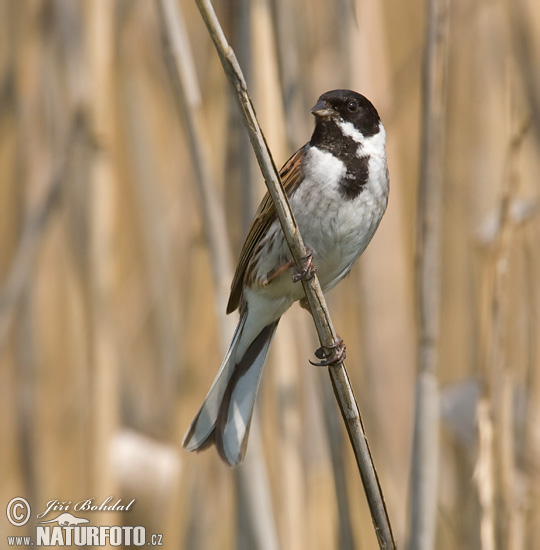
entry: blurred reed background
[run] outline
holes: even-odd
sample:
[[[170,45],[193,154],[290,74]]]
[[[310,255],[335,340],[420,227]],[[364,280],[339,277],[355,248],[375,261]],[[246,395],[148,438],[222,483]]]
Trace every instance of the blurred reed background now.
[[[96,525],[144,525],[149,533],[162,533],[165,549],[252,548],[317,549],[378,547],[356,466],[332,396],[327,373],[307,363],[318,343],[309,315],[295,306],[281,322],[267,365],[245,465],[230,471],[213,450],[197,455],[182,452],[181,437],[210,387],[236,319],[223,318],[223,302],[235,260],[254,210],[265,190],[220,64],[195,4],[186,0],[0,0],[0,426],[1,506],[16,496],[26,496],[37,513],[51,500],[137,499],[132,512],[85,515]],[[437,343],[441,414],[435,549],[534,549],[540,539],[540,222],[538,217],[540,112],[540,6],[532,0],[454,1],[450,5],[442,183],[440,333]],[[348,345],[347,363],[385,495],[398,547],[404,548],[410,538],[410,479],[417,352],[415,245],[421,130],[421,79],[426,17],[424,1],[215,1],[216,11],[245,72],[262,127],[278,166],[309,138],[313,122],[309,111],[321,92],[346,86],[367,95],[376,105],[387,130],[391,193],[388,211],[374,240],[354,270],[328,298],[334,324]],[[179,36],[185,72],[175,80],[170,32]],[[14,529],[0,513],[0,535],[33,533],[33,523]]]

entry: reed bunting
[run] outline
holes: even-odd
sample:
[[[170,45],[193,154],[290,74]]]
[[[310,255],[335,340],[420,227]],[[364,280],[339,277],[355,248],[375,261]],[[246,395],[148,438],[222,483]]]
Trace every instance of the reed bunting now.
[[[262,200],[246,239],[232,284],[227,313],[240,309],[240,319],[227,354],[204,402],[184,437],[183,446],[190,451],[198,451],[214,444],[223,460],[233,467],[244,459],[255,399],[268,350],[280,318],[294,302],[304,297],[303,287],[296,282],[315,266],[322,290],[329,290],[345,276],[370,242],[386,209],[389,190],[389,180],[385,148],[385,130],[375,108],[367,98],[350,90],[335,90],[323,94],[311,111],[315,118],[315,127],[310,141],[295,153],[281,169],[280,174],[304,242],[310,253],[308,268],[296,272],[272,202],[268,194]]]

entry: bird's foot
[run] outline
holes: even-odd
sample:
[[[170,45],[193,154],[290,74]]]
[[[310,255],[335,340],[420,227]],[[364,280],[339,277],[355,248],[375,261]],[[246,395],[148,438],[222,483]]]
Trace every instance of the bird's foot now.
[[[322,361],[319,362],[308,361],[315,366],[331,366],[343,362],[346,356],[346,346],[342,338],[338,336],[336,343],[329,347],[321,347],[315,351],[315,356]]]
[[[307,254],[303,259],[303,265],[301,269],[295,268],[295,272],[291,280],[295,283],[303,279],[307,281],[308,280],[312,279],[315,274],[317,269],[313,262],[313,251],[308,247],[306,247]]]

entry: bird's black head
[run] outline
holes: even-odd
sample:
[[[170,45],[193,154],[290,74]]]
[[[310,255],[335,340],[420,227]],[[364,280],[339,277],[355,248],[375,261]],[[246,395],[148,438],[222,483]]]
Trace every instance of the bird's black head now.
[[[311,111],[316,118],[318,126],[319,123],[338,122],[339,120],[352,123],[357,130],[362,133],[364,137],[369,137],[378,133],[380,120],[378,113],[373,105],[366,97],[353,91],[347,90],[333,90],[321,95],[317,103]]]

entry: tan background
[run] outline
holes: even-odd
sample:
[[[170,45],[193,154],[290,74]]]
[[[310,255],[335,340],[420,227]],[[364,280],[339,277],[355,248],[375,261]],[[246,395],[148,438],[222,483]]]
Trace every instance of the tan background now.
[[[132,512],[87,515],[94,524],[144,525],[149,533],[163,533],[165,548],[346,548],[349,530],[358,548],[377,547],[358,473],[332,399],[327,372],[307,364],[318,342],[308,315],[295,306],[280,323],[260,391],[257,423],[253,426],[246,465],[233,471],[222,464],[213,450],[194,456],[181,450],[180,439],[209,388],[223,355],[216,295],[184,116],[177,109],[164,58],[157,2],[149,0],[1,0],[0,5],[0,472],[0,508],[15,496],[26,496],[37,514],[49,500],[137,499]],[[456,0],[451,4],[443,207],[440,360],[438,372],[442,393],[437,549],[480,549],[480,519],[494,532],[496,548],[533,549],[540,539],[540,328],[540,223],[538,219],[540,107],[540,8],[531,0],[493,2]],[[409,487],[416,353],[414,263],[425,1],[258,1],[216,2],[217,13],[245,71],[259,118],[278,166],[309,138],[313,122],[309,111],[320,94],[332,88],[351,87],[374,101],[387,130],[391,193],[388,211],[372,244],[347,279],[328,298],[335,326],[348,345],[348,364],[399,546],[404,549],[408,534]],[[179,1],[185,21],[202,102],[196,116],[216,198],[223,207],[234,259],[264,188],[214,49],[194,3]],[[479,447],[475,423],[476,395],[485,394],[494,438]],[[0,535],[33,533],[33,524],[14,529],[0,512]],[[501,227],[497,222],[502,198],[510,201],[510,217]],[[329,448],[337,452],[333,468]]]

